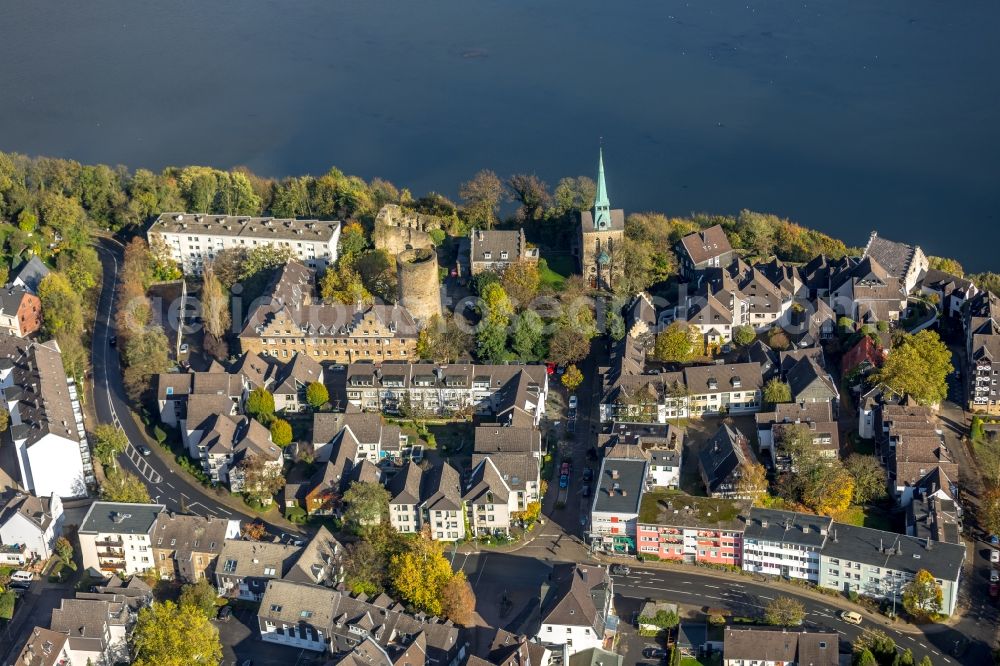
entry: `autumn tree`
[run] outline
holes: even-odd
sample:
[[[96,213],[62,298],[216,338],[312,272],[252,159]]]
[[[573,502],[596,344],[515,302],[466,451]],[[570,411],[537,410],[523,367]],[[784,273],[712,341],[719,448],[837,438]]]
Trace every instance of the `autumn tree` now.
[[[64,565],[72,565],[74,550],[70,541],[65,536],[61,536],[56,540],[54,548],[57,555]]]
[[[572,393],[582,384],[584,377],[582,373],[575,364],[569,365],[562,376],[561,382],[566,389]]]
[[[324,274],[320,282],[320,290],[322,298],[329,303],[339,303],[347,305],[354,305],[358,303],[369,304],[374,300],[372,294],[365,288],[364,283],[359,273],[351,266],[350,262],[342,261],[335,267],[329,267]]]
[[[463,572],[459,571],[453,574],[449,580],[441,588],[441,606],[444,617],[459,625],[467,627],[472,626],[474,622],[475,596],[473,591]]]
[[[979,522],[985,531],[992,535],[1000,535],[1000,487],[996,486],[992,486],[987,488],[983,493],[979,505],[977,514]]]
[[[115,466],[115,459],[127,449],[128,440],[123,430],[111,424],[99,424],[94,429],[93,435],[94,439],[94,456],[105,466]]]
[[[6,431],[10,424],[10,413],[6,407],[0,406],[0,432]]]
[[[228,296],[221,282],[216,276],[210,263],[204,267],[201,294],[201,311],[206,332],[218,339],[222,339],[226,334],[230,325],[230,313]]]
[[[946,273],[960,277],[964,277],[964,269],[960,263],[955,259],[932,256],[928,256],[928,260],[929,268],[933,270],[939,270]]]
[[[510,317],[513,313],[513,307],[505,290],[500,283],[489,283],[482,291],[482,319],[476,338],[477,357],[494,363],[504,360],[507,354],[506,345]]]
[[[495,173],[489,170],[481,170],[472,179],[461,186],[459,193],[465,204],[465,209],[469,222],[472,226],[492,229],[496,222],[500,203],[504,192],[502,183]]]
[[[576,363],[584,359],[590,352],[591,336],[573,328],[560,327],[554,331],[549,339],[549,360],[560,365],[567,365]]]
[[[341,261],[351,261],[353,257],[360,254],[366,247],[368,243],[363,227],[358,222],[352,222],[343,226],[340,237],[339,246]]]
[[[734,327],[732,337],[734,343],[742,348],[753,343],[756,339],[756,333],[752,326],[745,325],[747,326],[738,326]]]
[[[941,614],[943,607],[943,591],[933,575],[925,569],[920,569],[912,580],[902,589],[902,604],[908,613],[918,619],[932,619]]]
[[[270,504],[274,496],[285,485],[285,481],[280,464],[274,464],[258,455],[251,453],[245,456],[236,467],[235,472],[240,481],[240,492],[250,501],[265,505]]]
[[[241,535],[244,539],[252,541],[260,541],[267,535],[266,528],[263,522],[259,520],[249,521],[243,523],[241,529]]]
[[[690,359],[693,352],[692,334],[688,327],[675,321],[669,325],[658,334],[655,341],[653,355],[655,359],[666,362],[684,362]]]
[[[415,538],[407,542],[406,548],[401,552],[394,554],[389,561],[389,579],[392,587],[400,599],[411,606],[430,615],[440,616],[443,612],[443,591],[455,575],[448,561],[443,554],[443,543],[431,539],[428,535],[421,533]]]
[[[805,615],[805,610],[803,604],[797,600],[793,598],[785,596],[779,596],[767,602],[764,611],[764,618],[767,623],[771,625],[788,627],[801,625]]]
[[[417,354],[421,359],[444,363],[453,363],[469,352],[473,344],[471,335],[462,330],[454,318],[448,315],[440,316],[434,314],[419,332],[416,349]]]
[[[119,468],[109,468],[105,473],[105,479],[101,486],[101,499],[105,501],[129,503],[151,503],[151,499],[147,488],[137,476]]]
[[[502,275],[501,282],[504,289],[516,310],[520,311],[529,306],[538,293],[540,280],[537,263],[526,261],[518,261],[508,265]]]
[[[267,425],[274,418],[275,406],[273,395],[263,387],[255,387],[248,395],[246,400],[245,409],[248,414],[262,424]]]
[[[546,209],[552,204],[552,198],[546,183],[533,174],[514,174],[508,178],[506,185],[513,200],[521,204],[517,214],[517,218],[520,223],[540,220],[544,217]]]
[[[306,388],[306,400],[309,405],[315,409],[318,409],[328,402],[329,398],[329,393],[327,388],[322,382],[316,381],[308,384]]]
[[[169,354],[169,342],[162,328],[158,325],[149,325],[127,337],[123,347],[123,359],[125,366],[124,383],[131,398],[136,400],[152,387],[152,376],[164,373],[172,366]]]
[[[767,473],[763,465],[759,463],[746,463],[741,466],[735,490],[738,496],[749,500],[754,506],[758,505],[767,492],[768,488]]]
[[[344,513],[344,522],[356,533],[362,534],[388,518],[389,493],[381,484],[372,482],[353,482],[343,495],[343,501],[346,506]]]
[[[937,332],[927,329],[912,335],[902,334],[889,355],[875,375],[875,381],[882,383],[899,395],[908,395],[922,405],[937,404],[947,396],[947,375],[953,371],[950,349],[941,341]]]
[[[38,294],[44,314],[43,327],[46,333],[58,340],[81,336],[83,331],[83,319],[80,295],[65,276],[57,272],[51,272],[39,283]]]
[[[176,604],[171,601],[155,602],[139,611],[131,642],[135,666],[184,666],[215,665],[222,661],[222,649],[217,628],[213,625],[198,606],[190,604]]]
[[[553,196],[555,211],[558,215],[564,215],[574,212],[584,211],[592,207],[596,197],[596,182],[590,178],[585,176],[562,178],[556,186]]]
[[[762,397],[763,402],[772,408],[776,404],[792,402],[791,387],[776,377],[768,381],[765,385]]]
[[[276,418],[271,421],[269,428],[272,442],[279,447],[284,447],[291,443],[293,438],[293,433],[290,423],[286,420],[280,418]]]
[[[854,481],[852,502],[856,504],[865,504],[885,497],[887,493],[887,478],[885,470],[875,456],[854,453],[845,460],[844,466]]]

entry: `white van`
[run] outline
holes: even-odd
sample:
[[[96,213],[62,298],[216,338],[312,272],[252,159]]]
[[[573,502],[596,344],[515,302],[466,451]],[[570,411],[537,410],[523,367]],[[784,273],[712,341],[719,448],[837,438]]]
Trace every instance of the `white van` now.
[[[30,583],[34,578],[33,574],[27,571],[20,570],[12,573],[11,576],[11,582]]]

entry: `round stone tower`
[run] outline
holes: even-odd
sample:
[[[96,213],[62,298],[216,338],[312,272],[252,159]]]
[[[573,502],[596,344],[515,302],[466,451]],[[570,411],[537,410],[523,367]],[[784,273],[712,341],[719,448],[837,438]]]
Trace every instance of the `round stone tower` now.
[[[437,255],[432,249],[419,248],[402,251],[397,256],[398,291],[401,305],[407,308],[416,321],[421,324],[426,323],[432,316],[441,314],[441,299],[439,285]]]

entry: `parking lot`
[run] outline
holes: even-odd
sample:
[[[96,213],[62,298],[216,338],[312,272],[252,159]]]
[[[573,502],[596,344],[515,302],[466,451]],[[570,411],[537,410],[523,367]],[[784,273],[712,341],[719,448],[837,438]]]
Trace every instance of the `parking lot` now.
[[[240,666],[250,659],[255,666],[266,664],[282,664],[286,666],[310,666],[324,664],[327,660],[327,655],[316,652],[277,645],[261,640],[258,631],[256,610],[248,607],[234,609],[233,616],[227,621],[223,622],[216,620],[212,622],[218,627],[223,649],[223,658],[219,666]]]

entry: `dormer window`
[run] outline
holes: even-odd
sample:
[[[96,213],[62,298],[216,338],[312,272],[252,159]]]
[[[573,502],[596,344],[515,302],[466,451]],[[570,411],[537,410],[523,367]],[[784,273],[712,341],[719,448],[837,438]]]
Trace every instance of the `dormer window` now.
[[[501,259],[503,260],[507,260],[509,256],[509,255],[508,251],[504,250],[505,251],[501,251]]]
[[[740,387],[741,385],[741,379],[738,377],[735,377],[731,378],[731,383],[733,387]]]
[[[484,255],[484,259],[489,260],[493,257],[492,256],[491,252],[487,251],[488,252],[484,252],[483,257]]]
[[[718,383],[716,379],[712,378],[711,377],[708,381],[708,388],[713,390],[718,388]]]

